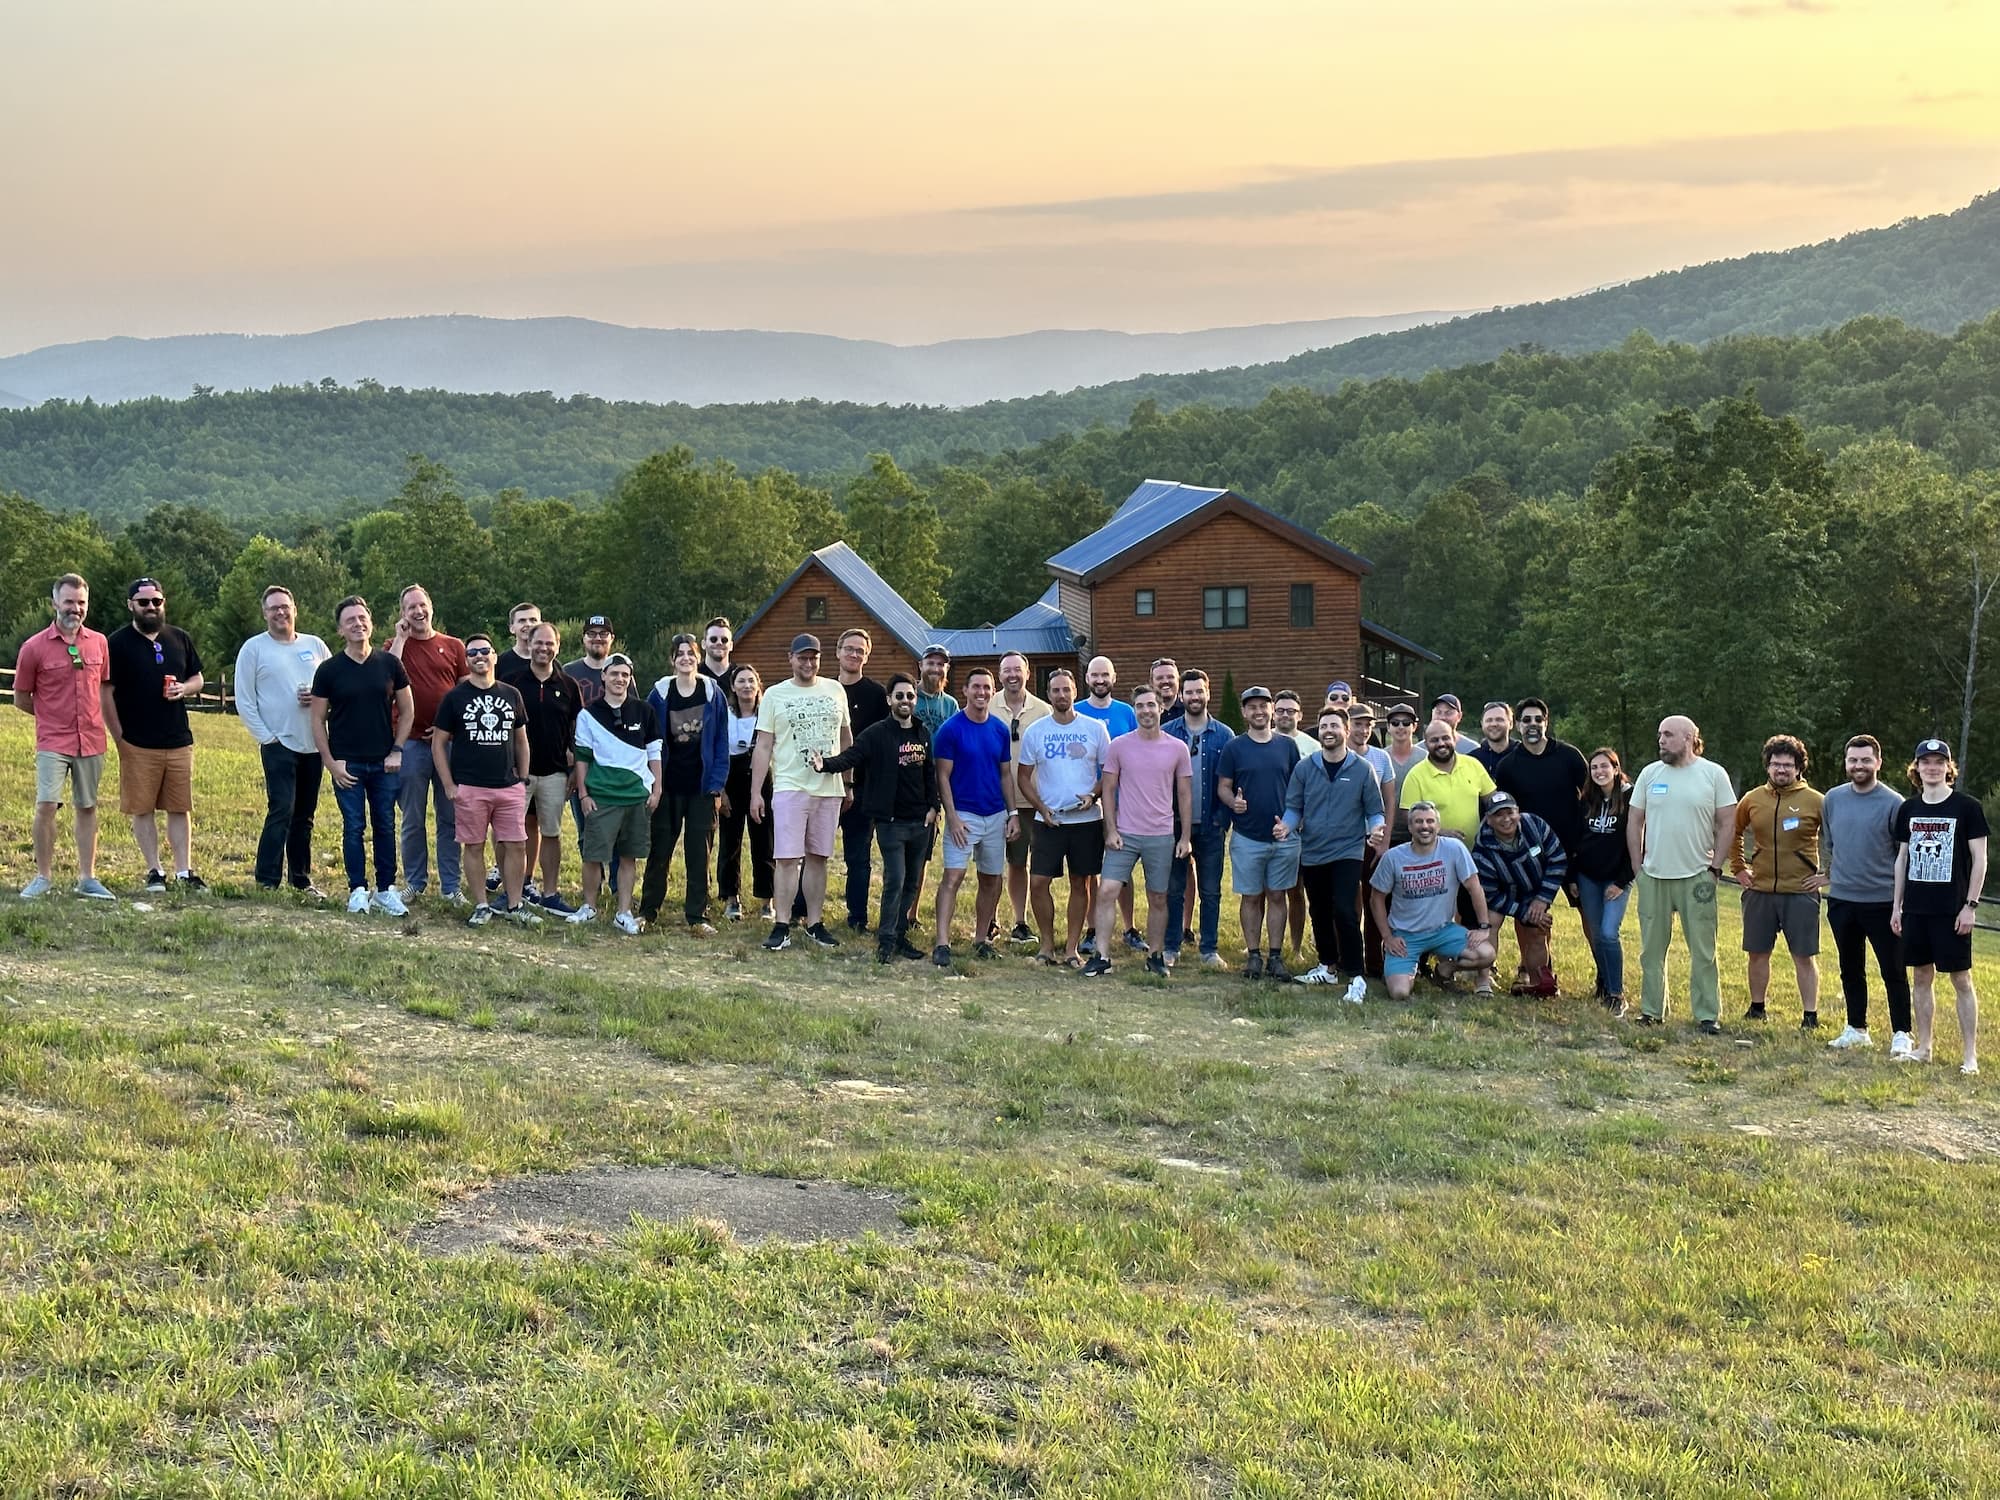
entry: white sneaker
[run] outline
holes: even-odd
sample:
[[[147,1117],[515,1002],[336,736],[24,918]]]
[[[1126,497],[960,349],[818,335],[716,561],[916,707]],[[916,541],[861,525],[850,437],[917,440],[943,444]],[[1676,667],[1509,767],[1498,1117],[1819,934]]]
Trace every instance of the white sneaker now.
[[[618,912],[614,917],[613,924],[618,931],[630,936],[639,936],[642,929],[638,919],[632,912]]]
[[[368,911],[370,904],[370,893],[366,886],[357,886],[352,890],[347,905],[348,912],[352,914],[363,914]]]
[[[1345,992],[1343,997],[1346,1003],[1359,1005],[1364,1003],[1367,988],[1366,979],[1362,976],[1357,976],[1352,979]]]
[[[1904,1060],[1914,1049],[1913,1039],[1909,1032],[1893,1032],[1889,1055],[1892,1061]]]
[[[1978,1075],[1980,1071],[1979,1064],[1975,1059],[1962,1062],[1960,1069],[1961,1074],[1969,1076]]]
[[[375,909],[393,917],[402,917],[408,914],[406,905],[397,891],[392,889],[377,892],[372,898],[372,904]]]
[[[587,924],[595,921],[598,914],[594,905],[584,904],[568,914],[566,919],[569,924]]]
[[[1912,1045],[1900,1053],[1891,1052],[1891,1061],[1907,1063],[1928,1064],[1931,1060],[1931,1052],[1929,1048],[1919,1049]]]
[[[540,913],[530,908],[525,903],[521,906],[509,909],[504,913],[505,917],[522,926],[535,927],[543,924],[544,918]]]
[[[1337,978],[1322,962],[1305,972],[1294,976],[1294,983],[1313,985],[1332,985],[1337,983]]]
[[[1841,1050],[1860,1047],[1872,1047],[1874,1043],[1868,1029],[1858,1028],[1850,1024],[1844,1027],[1843,1031],[1827,1043],[1830,1049]]]

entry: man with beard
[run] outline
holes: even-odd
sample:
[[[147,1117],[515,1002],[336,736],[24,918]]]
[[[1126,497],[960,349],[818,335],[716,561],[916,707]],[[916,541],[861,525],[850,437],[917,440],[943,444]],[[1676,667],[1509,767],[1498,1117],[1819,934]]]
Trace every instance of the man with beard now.
[[[1479,762],[1458,751],[1458,735],[1446,719],[1433,719],[1425,731],[1426,760],[1406,772],[1400,795],[1405,802],[1429,801],[1438,809],[1442,835],[1459,839],[1470,848],[1482,823],[1482,800],[1497,790],[1485,769]]]
[[[189,634],[166,621],[167,598],[156,579],[137,579],[127,591],[131,622],[109,637],[110,683],[102,705],[110,738],[120,749],[120,800],[147,868],[145,891],[162,894],[168,887],[168,872],[160,860],[158,812],[164,811],[174,879],[182,894],[205,892],[207,884],[190,868],[193,740],[186,700],[198,695],[203,683],[202,661]]]
[[[1793,960],[1802,1007],[1801,1029],[1818,1028],[1819,891],[1826,885],[1819,858],[1823,797],[1805,781],[1808,759],[1804,744],[1792,736],[1776,735],[1761,747],[1768,783],[1748,792],[1738,803],[1729,846],[1729,867],[1742,889],[1743,948],[1746,953],[1750,1002],[1744,1020],[1765,1020],[1772,954],[1781,930]]]
[[[1846,782],[1826,792],[1821,811],[1822,854],[1827,875],[1826,914],[1837,952],[1846,1013],[1845,1029],[1827,1045],[1836,1049],[1873,1046],[1868,1027],[1867,950],[1872,949],[1885,990],[1892,1026],[1891,1056],[1911,1049],[1911,995],[1899,936],[1890,928],[1896,858],[1895,817],[1904,798],[1878,778],[1883,756],[1878,739],[1857,733],[1844,746]]]
[[[1345,1000],[1359,1005],[1366,993],[1362,927],[1356,893],[1360,883],[1364,852],[1371,843],[1379,851],[1387,842],[1381,785],[1373,767],[1348,749],[1348,718],[1342,709],[1328,705],[1319,716],[1322,753],[1295,766],[1288,781],[1283,822],[1288,830],[1301,833],[1299,883],[1306,889],[1318,962],[1294,981],[1314,986],[1346,984]]]
[[[1278,691],[1274,696],[1272,704],[1273,728],[1275,734],[1292,739],[1303,758],[1318,754],[1320,748],[1317,738],[1300,727],[1301,699],[1295,690],[1287,688]]]
[[[1638,887],[1642,956],[1642,1008],[1635,1025],[1663,1025],[1667,998],[1666,965],[1674,920],[1678,915],[1689,956],[1690,1006],[1703,1034],[1719,1034],[1719,978],[1716,959],[1716,883],[1722,872],[1718,859],[1733,831],[1737,799],[1724,769],[1702,757],[1699,728],[1688,716],[1673,715],[1661,721],[1658,731],[1659,757],[1634,778],[1626,833]]]
[[[926,727],[934,744],[939,730],[959,709],[958,701],[946,688],[951,660],[948,648],[934,642],[926,648],[920,660],[915,715]],[[933,823],[917,859],[914,871],[906,876],[908,902],[905,914],[905,928],[916,926],[926,869],[936,850],[937,824]]]
[[[1514,712],[1511,706],[1502,700],[1485,704],[1481,720],[1481,738],[1469,754],[1486,768],[1489,774],[1497,777],[1499,763],[1516,747],[1513,736]]]
[[[21,900],[41,898],[51,890],[57,816],[66,790],[73,805],[79,895],[102,902],[116,899],[94,874],[98,825],[96,803],[108,739],[104,711],[110,671],[106,636],[86,626],[90,589],[82,576],[63,574],[52,590],[52,625],[25,640],[17,655],[12,701],[35,720],[36,800],[32,842],[38,872],[20,891]]]
[[[1161,724],[1163,728],[1179,719],[1185,711],[1179,699],[1181,676],[1180,668],[1172,657],[1160,657],[1151,664],[1150,681],[1161,707]]]
[[[1050,713],[1023,732],[1016,781],[1024,806],[1035,813],[1030,873],[1030,896],[1041,943],[1038,958],[1044,963],[1080,967],[1079,940],[1088,923],[1093,886],[1103,864],[1102,769],[1111,741],[1103,722],[1075,711],[1075,675],[1064,667],[1051,672],[1048,683]],[[1051,882],[1067,872],[1069,884],[1066,939],[1059,958],[1054,938],[1054,911]]]
[[[432,755],[431,734],[439,702],[468,672],[463,641],[435,629],[433,602],[424,587],[414,584],[402,590],[394,638],[385,650],[401,662],[410,683],[416,717],[402,748],[399,793],[401,854],[406,896],[415,897],[426,889],[429,873],[427,810],[434,810],[437,822],[436,847],[440,893],[444,901],[469,906],[470,900],[461,890],[460,848],[455,832],[454,809]]]
[[[1240,925],[1248,951],[1243,977],[1285,980],[1292,977],[1283,960],[1288,897],[1298,882],[1298,844],[1283,817],[1290,778],[1300,759],[1295,741],[1272,731],[1272,696],[1266,688],[1254,685],[1241,693],[1240,704],[1247,728],[1224,745],[1218,764],[1217,799],[1233,813],[1229,858],[1233,887],[1238,895]],[[1258,945],[1263,933],[1269,956]]]
[[[1372,877],[1370,901],[1385,932],[1385,983],[1392,999],[1409,999],[1420,963],[1430,956],[1440,978],[1449,979],[1456,970],[1484,973],[1495,959],[1494,948],[1484,893],[1468,850],[1461,841],[1441,837],[1437,807],[1419,800],[1408,807],[1409,842],[1387,850]],[[1452,920],[1467,905],[1475,918],[1469,927]]]
[[[702,652],[699,670],[702,675],[724,684],[732,672],[733,629],[727,617],[717,616],[706,622],[703,632]]]
[[[857,734],[849,748],[832,757],[814,754],[812,764],[822,774],[866,768],[858,782],[882,855],[882,890],[877,938],[879,963],[888,964],[895,958],[921,959],[924,954],[907,940],[903,883],[938,816],[939,800],[930,732],[915,715],[916,682],[905,673],[892,674],[885,689],[890,714]]]
[[[1110,658],[1101,655],[1091,659],[1086,668],[1085,681],[1089,696],[1076,704],[1078,713],[1103,723],[1112,741],[1137,730],[1138,721],[1131,705],[1115,698],[1116,670]],[[1128,947],[1143,945],[1135,929],[1133,886],[1128,882],[1122,889],[1119,908]],[[1086,954],[1096,951],[1097,935],[1094,925],[1088,925],[1079,951]],[[1091,877],[1087,909],[1094,924],[1096,908],[1096,877]]]
[[[1017,824],[1011,738],[1005,724],[990,713],[994,676],[981,666],[968,673],[966,707],[949,719],[932,741],[946,834],[936,909],[933,962],[947,969],[951,965],[950,938],[957,897],[968,867],[976,870],[974,957],[989,958],[997,956],[988,936],[997,910],[1006,860],[1005,850]]]
[[[1497,790],[1490,799],[1485,821],[1472,850],[1489,914],[1498,921],[1513,918],[1522,971],[1512,993],[1552,999],[1560,992],[1551,957],[1552,906],[1569,873],[1564,851],[1544,821],[1521,810],[1513,795]]]
[[[1460,728],[1463,712],[1461,701],[1454,693],[1442,693],[1435,699],[1432,714],[1433,721],[1441,720],[1452,727],[1458,753],[1470,756],[1478,747],[1479,741],[1463,733]]]
[[[1386,827],[1392,830],[1399,816],[1398,779],[1386,750],[1372,743],[1373,730],[1380,711],[1374,704],[1356,701],[1349,709],[1349,749],[1368,763],[1375,770],[1382,793]],[[1379,847],[1370,842],[1364,854],[1361,882],[1356,894],[1364,935],[1365,975],[1371,978],[1384,977],[1383,942],[1386,935],[1376,925],[1371,904],[1365,898],[1381,849],[1389,846],[1386,838]]]
[[[871,876],[870,842],[872,831],[865,786],[871,765],[863,764],[854,769],[854,799],[841,814],[840,827],[845,875],[844,904],[848,929],[860,935],[868,931],[868,895]],[[857,627],[843,631],[837,641],[838,681],[848,701],[851,733],[857,738],[871,726],[889,717],[889,704],[884,686],[864,673],[872,652],[872,640],[867,631]],[[795,901],[794,921],[802,914]]]
[[[1114,739],[1106,755],[1103,780],[1107,819],[1104,868],[1097,898],[1099,931],[1108,929],[1120,890],[1132,880],[1135,869],[1143,866],[1147,888],[1148,914],[1146,973],[1162,979],[1169,976],[1163,949],[1168,915],[1167,889],[1173,860],[1187,858],[1190,849],[1185,834],[1176,839],[1175,826],[1185,830],[1191,823],[1191,766],[1186,745],[1161,731],[1158,697],[1150,686],[1138,689],[1132,700],[1139,727],[1134,733]],[[1107,953],[1114,945],[1106,940],[1081,971],[1086,978],[1108,975],[1114,968]]]
[[[525,925],[540,925],[541,915],[529,910],[523,896],[526,867],[526,784],[530,760],[524,701],[520,691],[495,677],[495,643],[484,632],[473,632],[464,641],[470,674],[440,700],[431,736],[433,757],[453,812],[464,860],[475,868],[483,866],[489,828],[501,873],[502,914]],[[486,926],[497,909],[482,899],[468,918],[468,926]]]
[[[1020,748],[1027,730],[1050,713],[1050,704],[1028,690],[1029,666],[1026,657],[1015,651],[1002,656],[998,671],[1000,693],[991,710],[1007,722],[1017,767],[1015,793],[1016,833],[1007,846],[1006,887],[1014,921],[1008,938],[1013,943],[1034,942],[1034,934],[1026,922],[1029,889],[1032,812],[1019,785]],[[997,936],[997,930],[986,935],[990,941]]]
[[[525,835],[524,865],[531,875],[539,865],[541,884],[526,886],[527,899],[534,900],[550,913],[567,917],[574,909],[558,895],[562,846],[561,814],[574,764],[573,748],[577,719],[582,710],[581,690],[569,675],[555,666],[561,643],[558,627],[544,621],[531,632],[529,672],[511,683],[523,696],[530,757],[524,825]]]
[[[1590,786],[1588,761],[1577,747],[1555,737],[1549,705],[1539,697],[1522,698],[1516,709],[1520,741],[1492,773],[1496,787],[1515,796],[1524,812],[1544,820],[1569,856],[1574,857],[1583,836],[1582,798]]]
[[[1168,966],[1176,965],[1189,919],[1189,866],[1193,867],[1199,902],[1199,955],[1203,967],[1219,968],[1224,964],[1218,950],[1221,888],[1229,822],[1227,807],[1217,796],[1217,768],[1220,755],[1233,736],[1228,727],[1214,720],[1208,713],[1209,680],[1205,672],[1191,667],[1181,674],[1181,718],[1165,726],[1165,732],[1188,745],[1192,770],[1193,821],[1188,829],[1191,857],[1176,864],[1169,890],[1169,919],[1165,939]]]

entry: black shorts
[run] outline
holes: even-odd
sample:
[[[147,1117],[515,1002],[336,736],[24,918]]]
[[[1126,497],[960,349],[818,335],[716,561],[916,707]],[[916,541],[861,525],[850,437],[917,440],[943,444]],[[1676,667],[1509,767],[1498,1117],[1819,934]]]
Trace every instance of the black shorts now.
[[[1099,876],[1102,872],[1104,849],[1104,821],[1099,820],[1067,825],[1051,825],[1036,821],[1033,826],[1030,874],[1035,877],[1054,879],[1066,872],[1072,879]]]
[[[1031,811],[1022,810],[1017,813],[1017,835],[1005,844],[1006,863],[1013,868],[1025,867],[1029,864],[1032,839],[1032,825],[1035,817]]]
[[[1933,967],[1948,974],[1970,971],[1973,960],[1973,944],[1971,934],[1961,936],[1955,930],[1956,915],[1913,914],[1906,911],[1903,917],[1903,962],[1910,968]]]

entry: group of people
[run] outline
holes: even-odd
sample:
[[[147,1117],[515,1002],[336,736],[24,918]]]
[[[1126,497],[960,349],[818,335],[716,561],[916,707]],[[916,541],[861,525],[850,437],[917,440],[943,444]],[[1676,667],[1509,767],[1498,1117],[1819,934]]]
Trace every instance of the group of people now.
[[[768,949],[839,943],[826,923],[829,858],[843,844],[846,926],[866,934],[874,853],[882,862],[876,957],[954,963],[950,934],[970,871],[974,957],[1033,942],[1040,962],[1102,977],[1125,949],[1156,977],[1171,975],[1191,935],[1200,965],[1217,969],[1223,873],[1238,899],[1247,978],[1334,986],[1360,1004],[1371,976],[1404,998],[1421,975],[1494,989],[1500,924],[1513,923],[1517,994],[1556,995],[1551,936],[1564,900],[1579,911],[1605,1007],[1647,1026],[1665,1020],[1668,943],[1678,919],[1690,959],[1690,1007],[1703,1032],[1720,1031],[1714,892],[1723,877],[1742,886],[1751,1021],[1764,1017],[1772,954],[1782,933],[1795,967],[1805,1027],[1817,1026],[1819,906],[1838,946],[1848,1023],[1831,1046],[1868,1046],[1866,969],[1871,947],[1888,996],[1896,1060],[1929,1059],[1936,972],[1952,977],[1968,1072],[1977,1070],[1970,934],[1985,870],[1986,823],[1941,740],[1916,747],[1908,802],[1881,782],[1882,747],[1865,734],[1845,746],[1847,783],[1823,796],[1806,784],[1806,747],[1782,734],[1764,744],[1765,783],[1739,798],[1685,716],[1660,723],[1658,758],[1629,780],[1612,748],[1584,752],[1558,738],[1543,699],[1487,703],[1474,738],[1455,694],[1439,694],[1421,728],[1413,704],[1370,705],[1337,680],[1311,711],[1295,690],[1243,689],[1240,734],[1212,716],[1208,675],[1163,657],[1125,697],[1109,658],[1050,672],[1038,697],[1020,654],[969,671],[953,696],[949,651],[929,646],[916,673],[870,679],[867,631],[842,632],[828,679],[815,635],[792,640],[785,680],[765,686],[752,666],[733,663],[729,620],[672,638],[670,671],[645,688],[605,615],[585,621],[581,658],[560,663],[561,633],[529,602],[510,610],[507,637],[445,634],[421,585],[403,590],[390,640],[378,649],[369,602],[351,595],[334,612],[340,651],[299,628],[293,595],[274,584],[261,599],[266,628],[236,655],[236,708],[260,751],[268,800],[254,876],[315,895],[311,841],[323,776],[339,804],[349,911],[402,915],[435,873],[442,898],[466,906],[470,923],[610,920],[630,936],[659,921],[678,848],[686,929],[710,936],[711,872],[728,921],[747,915],[740,867],[746,836]],[[97,790],[108,742],[118,744],[119,796],[155,890],[204,888],[191,863],[192,742],[187,705],[203,688],[203,660],[154,578],[129,585],[129,622],[108,638],[88,627],[89,585],[68,574],[53,589],[51,625],[21,646],[14,700],[37,721],[36,873],[22,897],[49,892],[58,807],[73,804],[81,896],[114,899],[94,874]],[[1638,891],[1642,1000],[1627,1011],[1621,929]],[[559,892],[565,806],[579,836],[583,877],[575,905]],[[932,861],[938,864],[929,952],[913,941]],[[1058,923],[1052,883],[1068,878],[1068,907]],[[1143,932],[1133,902],[1140,875],[1148,898]],[[1309,917],[1315,962],[1301,954]]]

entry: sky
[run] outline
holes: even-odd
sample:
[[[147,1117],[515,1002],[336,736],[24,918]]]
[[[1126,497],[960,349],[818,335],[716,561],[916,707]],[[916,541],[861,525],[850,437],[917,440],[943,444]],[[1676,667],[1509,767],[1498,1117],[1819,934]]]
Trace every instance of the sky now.
[[[112,335],[300,331],[375,317],[444,313],[583,316],[632,325],[805,330],[910,343],[1056,327],[1167,330],[1520,302],[1956,208],[2000,185],[2000,5],[1987,0],[1231,0],[1013,0],[1005,7],[913,0],[355,0],[322,7],[249,0],[69,0],[11,7],[1,25],[0,354]]]

